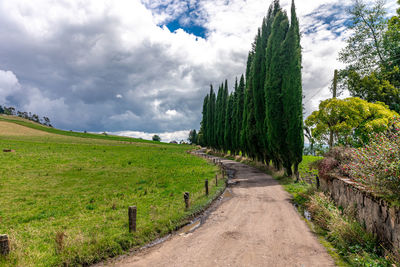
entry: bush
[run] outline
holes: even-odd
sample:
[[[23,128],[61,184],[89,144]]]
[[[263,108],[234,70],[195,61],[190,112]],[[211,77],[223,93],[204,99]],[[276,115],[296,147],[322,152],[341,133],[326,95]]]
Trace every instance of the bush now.
[[[160,136],[156,135],[153,135],[152,140],[158,142],[162,141],[161,140]]]
[[[387,132],[383,134],[371,134],[371,142],[363,148],[351,149],[351,160],[347,162],[342,162],[339,168],[341,173],[363,184],[379,194],[391,197],[395,197],[399,198],[400,194],[400,119],[396,118]]]
[[[326,152],[324,159],[320,162],[318,164],[318,168],[319,174],[322,178],[323,177],[329,173],[335,173],[341,175],[348,176],[347,172],[342,172],[340,167],[339,166],[346,164],[352,160],[353,149],[340,146],[339,147],[335,147],[331,149],[327,154]]]

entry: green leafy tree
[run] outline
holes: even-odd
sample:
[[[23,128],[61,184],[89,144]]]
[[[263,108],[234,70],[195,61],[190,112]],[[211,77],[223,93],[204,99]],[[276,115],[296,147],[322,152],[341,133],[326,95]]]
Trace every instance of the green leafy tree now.
[[[351,71],[348,76],[347,85],[350,92],[352,96],[361,98],[367,101],[372,102],[378,101],[386,104],[392,109],[400,113],[400,69],[396,66],[392,71],[388,72],[375,71],[368,75],[362,76],[355,71]],[[395,81],[398,80],[399,82]]]
[[[371,133],[378,133],[386,131],[392,119],[399,116],[396,112],[392,111],[383,103],[379,102],[375,103],[370,103],[357,97],[353,97],[342,100],[334,98],[326,100],[320,103],[318,111],[314,111],[305,121],[306,125],[312,129],[312,136],[317,140],[322,143],[328,144],[330,148],[337,144],[356,146],[360,146],[368,142]],[[330,132],[333,132],[334,139],[332,143],[329,143],[329,139]]]
[[[383,38],[386,26],[386,13],[383,0],[376,0],[374,5],[372,6],[367,5],[363,0],[355,0],[353,5],[349,11],[351,18],[351,23],[349,27],[354,33],[347,39],[347,45],[339,54],[339,59],[348,65],[347,70],[355,70],[360,73],[368,73],[375,67],[381,64],[385,64],[386,60]]]
[[[161,140],[160,136],[156,135],[153,135],[152,140],[158,142],[162,141]]]
[[[197,142],[198,138],[197,133],[195,129],[194,129],[190,131],[189,134],[188,140],[190,144],[197,144]]]
[[[350,29],[354,31],[347,41],[347,46],[339,54],[340,61],[347,64],[346,68],[340,72],[341,87],[348,90],[352,96],[359,97],[371,102],[379,101],[385,103],[392,109],[400,112],[400,40],[400,24],[399,17],[395,16],[387,21],[383,0],[377,0],[373,6],[369,6],[360,0],[356,0],[350,11],[352,22]]]

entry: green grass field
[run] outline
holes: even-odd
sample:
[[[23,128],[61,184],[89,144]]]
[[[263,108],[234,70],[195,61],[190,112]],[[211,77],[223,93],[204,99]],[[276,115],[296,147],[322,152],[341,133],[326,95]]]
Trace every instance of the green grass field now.
[[[39,130],[45,127],[22,120],[19,124],[37,129],[28,135],[12,135],[3,130],[0,134],[0,159],[1,163],[0,176],[0,234],[8,234],[11,239],[12,252],[8,257],[0,256],[0,266],[35,266],[86,265],[142,245],[175,229],[187,221],[189,216],[210,202],[212,197],[222,190],[223,183],[217,188],[210,182],[210,197],[204,196],[204,180],[213,178],[218,168],[200,159],[185,152],[193,147],[140,141],[130,138],[90,135],[80,134],[74,135],[70,132],[50,130],[43,136]],[[127,208],[132,205],[136,205],[138,209],[137,232],[133,234],[128,233],[128,223]],[[185,212],[183,197],[185,190],[191,193],[191,208]],[[14,149],[15,153],[3,153],[2,149]],[[11,120],[2,116],[0,124]],[[17,132],[26,128],[21,126],[16,126]]]

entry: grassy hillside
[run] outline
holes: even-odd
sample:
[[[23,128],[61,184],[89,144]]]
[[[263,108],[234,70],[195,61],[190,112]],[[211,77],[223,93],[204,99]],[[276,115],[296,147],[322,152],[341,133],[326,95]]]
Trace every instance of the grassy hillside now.
[[[48,127],[16,116],[0,115],[0,121],[10,122],[33,129],[49,133],[67,136],[84,138],[97,139],[117,141],[133,142],[148,143],[153,143],[152,141],[134,138],[118,136],[88,133],[84,133],[69,131],[60,130],[55,128]]]
[[[221,187],[217,188],[211,183],[210,199],[204,196],[204,179],[212,179],[217,169],[203,160],[185,153],[191,147],[150,142],[144,142],[129,138],[79,134],[52,129],[25,121],[1,117],[0,122],[0,160],[2,164],[0,171],[0,234],[8,234],[12,241],[12,253],[7,257],[0,256],[0,266],[50,266],[90,264],[106,257],[120,254],[132,247],[136,247],[167,233],[183,223],[189,215],[208,203]],[[138,208],[137,232],[133,234],[128,233],[127,207],[135,204]],[[183,194],[186,190],[191,193],[192,208],[188,211],[184,210]],[[5,148],[16,150],[11,153],[1,152]]]

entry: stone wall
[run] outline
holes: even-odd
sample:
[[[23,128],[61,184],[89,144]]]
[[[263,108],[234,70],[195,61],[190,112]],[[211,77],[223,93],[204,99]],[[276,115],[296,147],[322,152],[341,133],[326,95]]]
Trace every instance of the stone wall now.
[[[366,228],[366,230],[376,235],[381,240],[396,250],[400,249],[400,208],[389,207],[391,205],[381,198],[375,196],[361,185],[349,179],[338,177],[334,175],[324,175],[326,176],[320,179],[321,189],[331,196],[338,206],[342,207],[345,209],[354,209],[356,215],[356,219]]]

